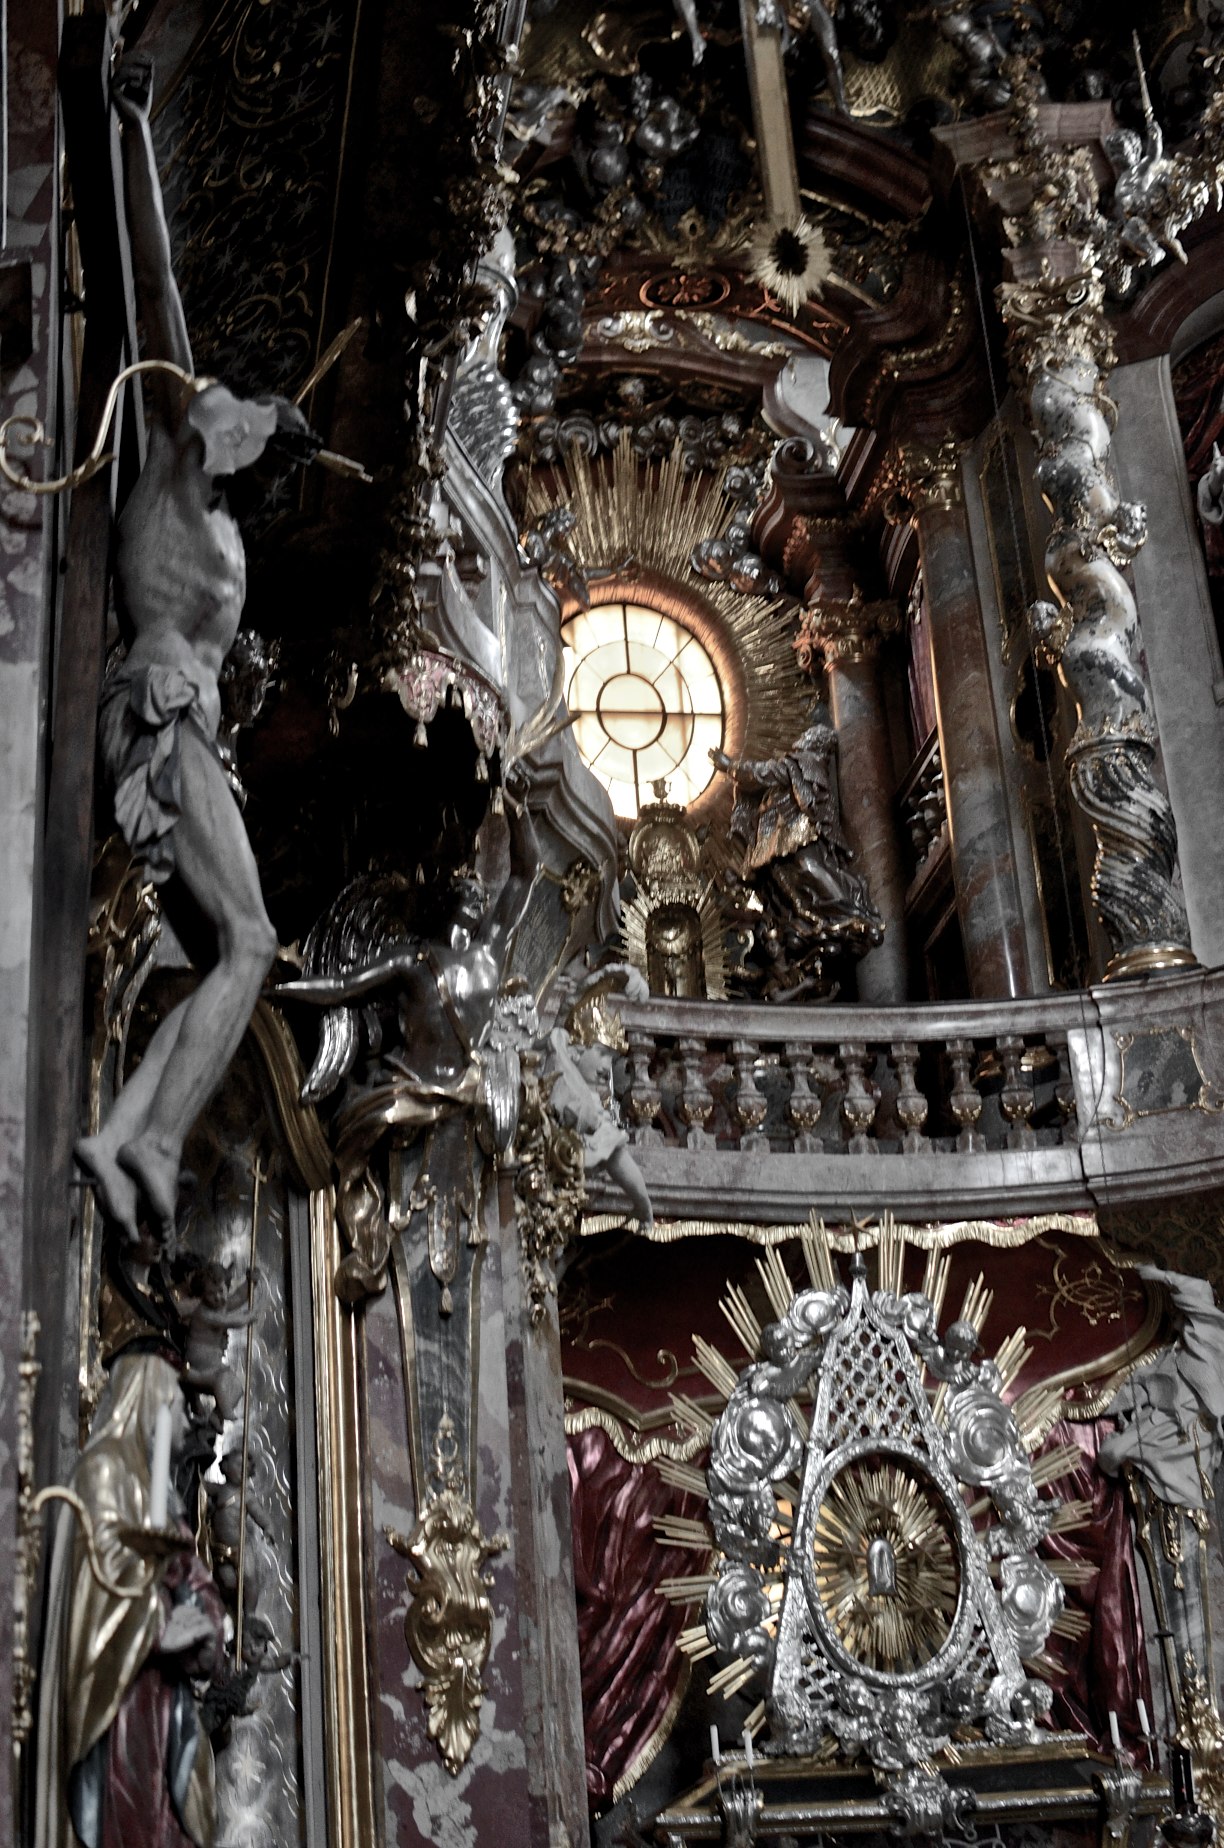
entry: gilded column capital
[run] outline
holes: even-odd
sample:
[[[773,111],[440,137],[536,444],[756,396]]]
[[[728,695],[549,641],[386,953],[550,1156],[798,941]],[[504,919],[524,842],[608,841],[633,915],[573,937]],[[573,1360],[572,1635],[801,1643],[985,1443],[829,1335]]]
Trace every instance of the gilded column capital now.
[[[885,491],[884,512],[890,523],[900,525],[931,509],[946,511],[961,504],[963,499],[960,469],[962,446],[950,437],[938,443],[900,442],[893,449],[882,485]]]
[[[902,622],[899,606],[889,600],[867,601],[857,591],[847,600],[820,600],[801,611],[799,632],[794,643],[799,666],[806,671],[810,669],[816,656],[822,655],[826,666],[863,661],[875,657],[883,636],[899,633]]]

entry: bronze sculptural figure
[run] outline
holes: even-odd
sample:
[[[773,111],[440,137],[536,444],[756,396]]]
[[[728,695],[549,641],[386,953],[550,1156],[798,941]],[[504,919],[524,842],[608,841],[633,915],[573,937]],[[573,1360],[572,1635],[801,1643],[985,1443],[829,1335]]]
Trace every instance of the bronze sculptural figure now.
[[[147,460],[118,521],[116,600],[132,634],[127,656],[106,680],[99,720],[101,754],[113,786],[116,819],[130,848],[165,892],[171,914],[185,901],[193,926],[201,916],[215,944],[215,958],[196,990],[161,1021],[136,1071],[123,1086],[99,1132],[78,1142],[75,1153],[109,1217],[134,1241],[142,1203],[163,1240],[173,1227],[183,1142],[237,1049],[275,955],[277,938],[265,910],[256,863],[218,752],[219,671],[238,628],[245,592],[245,556],[239,529],[224,503],[224,481],[259,458],[279,429],[313,443],[300,413],[281,401],[240,399],[219,383],[196,378],[183,308],[171,268],[169,239],[149,126],[151,64],[129,57],[115,80],[112,94],[122,120],[129,220],[139,307],[150,358],[164,363],[149,374],[152,405]]]
[[[352,1072],[361,1050],[356,1003],[367,1026],[367,1059],[346,1087],[336,1118],[340,1214],[354,1248],[340,1267],[336,1287],[352,1300],[383,1285],[391,1234],[381,1208],[381,1191],[368,1166],[388,1130],[405,1147],[421,1136],[420,1168],[410,1190],[426,1223],[430,1260],[447,1302],[456,1259],[459,1220],[475,1216],[474,1127],[478,1112],[489,1114],[494,1067],[486,1052],[518,925],[525,915],[540,862],[530,811],[507,784],[506,803],[510,857],[509,878],[491,905],[481,880],[464,876],[452,880],[449,912],[441,927],[413,928],[396,901],[394,882],[363,876],[346,888],[306,942],[309,975],[280,985],[275,994],[326,1008],[318,1053],[302,1090],[304,1101],[321,1102]]]
[[[817,706],[806,729],[789,751],[768,760],[734,760],[721,750],[709,752],[716,768],[733,778],[736,798],[728,831],[743,853],[739,877],[753,889],[762,909],[754,930],[766,965],[761,973],[765,997],[782,1001],[829,991],[823,963],[838,951],[858,955],[882,941],[884,926],[862,876],[853,869],[854,854],[841,824],[836,763],[838,742],[825,708]]]

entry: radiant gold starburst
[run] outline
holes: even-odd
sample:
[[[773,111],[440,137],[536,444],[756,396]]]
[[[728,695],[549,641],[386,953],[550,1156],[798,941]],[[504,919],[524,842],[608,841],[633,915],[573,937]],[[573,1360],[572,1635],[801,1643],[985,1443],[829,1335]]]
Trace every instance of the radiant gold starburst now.
[[[726,750],[737,756],[765,760],[785,750],[803,730],[813,695],[812,682],[797,670],[793,645],[794,601],[789,597],[765,598],[739,592],[728,583],[698,579],[691,570],[691,553],[699,541],[724,534],[736,511],[724,489],[723,470],[686,470],[680,443],[664,458],[645,461],[634,452],[631,434],[625,431],[609,457],[591,458],[575,446],[549,471],[532,474],[524,522],[530,527],[555,506],[566,504],[576,518],[566,546],[591,579],[591,600],[630,598],[673,613],[696,634],[713,659],[726,703]],[[717,778],[702,799],[701,819],[730,810],[731,784]],[[735,851],[722,826],[713,829],[708,856],[712,867],[729,862]],[[577,607],[571,601],[562,609],[565,618]],[[659,598],[671,586],[677,596]]]
[[[821,230],[801,216],[792,222],[765,221],[757,229],[749,247],[749,269],[752,276],[763,285],[792,316],[808,301],[819,294],[833,273],[833,263]]]
[[[863,1460],[843,1468],[829,1485],[817,1519],[813,1543],[817,1588],[829,1622],[850,1655],[867,1667],[890,1672],[909,1672],[929,1661],[947,1638],[959,1598],[960,1578],[949,1518],[935,1490],[915,1471],[895,1462]],[[876,1566],[872,1567],[872,1547],[876,1542]]]

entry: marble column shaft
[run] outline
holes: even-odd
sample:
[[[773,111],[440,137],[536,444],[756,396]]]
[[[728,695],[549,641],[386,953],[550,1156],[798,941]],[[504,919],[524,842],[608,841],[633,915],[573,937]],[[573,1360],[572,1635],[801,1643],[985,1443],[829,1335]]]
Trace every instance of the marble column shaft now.
[[[931,638],[939,736],[946,795],[954,883],[971,994],[974,999],[1007,998],[1034,992],[1013,840],[1003,786],[1005,767],[996,724],[990,672],[971,543],[954,445],[932,452],[909,449],[903,454],[904,497],[916,523]]]
[[[877,1004],[901,1003],[908,998],[908,959],[904,905],[907,882],[902,859],[894,801],[895,777],[888,722],[879,675],[879,646],[882,631],[900,626],[896,606],[855,601],[815,605],[805,613],[805,628],[824,657],[832,717],[839,739],[839,790],[842,820],[873,901],[885,923],[884,941],[860,960],[856,972],[859,998]]]

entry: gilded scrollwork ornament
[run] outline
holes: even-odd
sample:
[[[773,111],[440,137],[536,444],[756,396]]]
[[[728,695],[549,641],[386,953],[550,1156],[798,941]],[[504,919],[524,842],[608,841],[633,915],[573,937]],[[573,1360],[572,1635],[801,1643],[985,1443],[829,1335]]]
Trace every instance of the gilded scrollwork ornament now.
[[[575,1235],[585,1195],[583,1144],[577,1130],[560,1125],[548,1102],[556,1079],[542,1072],[542,1053],[534,1050],[523,1055],[523,1090],[516,1143],[515,1195],[521,1254],[531,1322],[537,1326],[545,1320],[550,1299],[556,1296],[556,1264],[570,1239]]]
[[[1192,1653],[1186,1652],[1182,1668],[1177,1735],[1177,1742],[1189,1751],[1193,1765],[1195,1791],[1201,1806],[1210,1813],[1218,1825],[1224,1820],[1224,1728],[1207,1676]]]
[[[489,1592],[492,1581],[484,1566],[509,1545],[506,1535],[485,1536],[470,1498],[453,1472],[451,1479],[434,1493],[409,1536],[388,1527],[385,1534],[392,1548],[410,1561],[416,1573],[405,1618],[405,1635],[414,1660],[423,1675],[422,1689],[428,1709],[428,1731],[451,1775],[456,1777],[466,1762],[479,1735],[484,1671],[490,1648],[494,1614]]]

